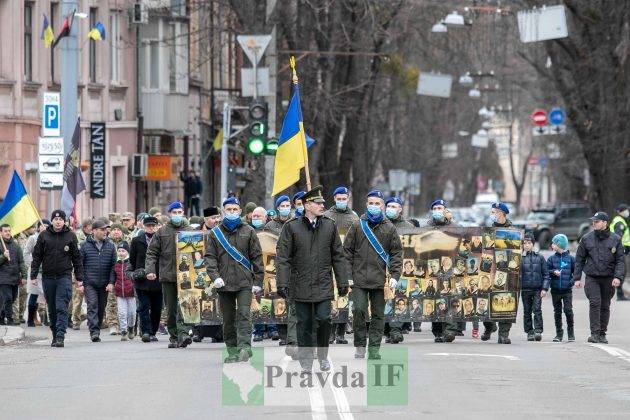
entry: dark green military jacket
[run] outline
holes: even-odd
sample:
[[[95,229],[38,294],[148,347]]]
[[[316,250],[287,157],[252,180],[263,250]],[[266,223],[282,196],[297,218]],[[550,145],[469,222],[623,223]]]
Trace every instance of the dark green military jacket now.
[[[413,224],[407,220],[405,220],[401,215],[397,218],[392,220],[390,220],[394,226],[398,231],[403,231],[407,229],[412,229],[416,227]]]
[[[333,284],[333,269],[338,288],[348,287],[347,267],[340,238],[334,221],[324,216],[318,218],[314,228],[306,216],[302,216],[291,220],[285,224],[277,244],[276,254],[277,282],[278,288],[288,287],[290,297],[296,301],[305,302],[319,302],[334,299]]]
[[[266,231],[270,232],[279,236],[284,225],[291,219],[290,217],[285,220],[283,220],[279,217],[277,216],[266,224],[264,227],[264,231]]]
[[[352,278],[354,287],[369,289],[383,289],[386,276],[386,264],[374,249],[362,230],[359,220],[350,227],[344,242],[344,254],[351,268],[350,278]],[[390,258],[389,271],[391,278],[399,279],[402,271],[402,244],[397,230],[388,219],[384,218],[381,222],[376,224],[369,223],[370,228],[381,245]],[[366,216],[362,215],[361,220],[367,220]]]
[[[159,282],[176,282],[177,278],[176,249],[176,237],[178,232],[188,228],[188,221],[184,219],[180,226],[176,226],[170,221],[159,229],[154,235],[147,250],[147,255],[145,265],[146,272],[155,274],[159,273]]]
[[[333,206],[325,212],[323,215],[333,220],[335,223],[339,232],[344,235],[346,234],[354,222],[359,220],[358,214],[348,207],[346,210],[338,210],[336,206]]]

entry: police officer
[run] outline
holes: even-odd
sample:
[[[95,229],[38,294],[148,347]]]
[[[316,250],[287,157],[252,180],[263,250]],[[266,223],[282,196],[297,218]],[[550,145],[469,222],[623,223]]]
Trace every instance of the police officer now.
[[[38,282],[37,278],[41,266],[43,288],[47,303],[51,330],[53,337],[51,347],[64,347],[64,340],[68,323],[68,308],[71,296],[72,286],[72,275],[73,269],[78,288],[83,288],[83,268],[77,238],[65,223],[66,215],[62,210],[54,210],[51,216],[52,226],[50,226],[38,236],[33,252],[30,275],[32,284],[36,287]]]
[[[620,236],[624,250],[626,268],[630,263],[630,230],[628,226],[628,219],[630,215],[630,211],[627,204],[619,204],[616,209],[617,214],[610,223],[610,230]],[[621,278],[621,283],[617,288],[617,300],[620,301],[630,300],[630,299],[626,298],[623,291],[623,284],[625,279]]]
[[[490,217],[493,227],[501,227],[506,228],[512,226],[512,222],[507,216],[509,213],[509,207],[504,203],[498,202],[491,205]],[[511,321],[502,321],[498,322],[498,342],[500,344],[511,344],[511,341],[509,337],[509,333],[512,323]],[[496,331],[497,328],[495,323],[487,321],[483,323],[484,327],[484,332],[480,337],[482,341],[488,341],[491,337],[492,332]]]
[[[251,346],[251,332],[252,328],[251,307],[252,295],[261,293],[264,273],[263,268],[261,247],[257,234],[253,227],[242,222],[240,203],[236,197],[230,197],[222,202],[224,215],[221,225],[214,227],[208,237],[206,255],[206,268],[209,278],[213,280],[214,286],[218,291],[220,308],[223,315],[223,336],[226,344],[228,355],[224,361],[230,363],[249,360],[252,355]]]
[[[576,254],[576,261],[573,280],[576,287],[581,287],[581,275],[583,270],[586,275],[585,288],[586,295],[589,300],[589,316],[591,335],[587,342],[608,344],[606,334],[610,316],[610,302],[614,294],[614,288],[619,286],[625,274],[625,267],[622,242],[620,237],[608,229],[609,216],[603,212],[597,212],[591,219],[593,230],[581,238]]]
[[[291,219],[291,203],[289,197],[284,194],[276,199],[275,205],[276,211],[276,216],[265,225],[264,230],[279,235],[284,225],[287,221]]]
[[[324,216],[328,217],[335,221],[339,233],[341,237],[345,236],[352,225],[359,220],[358,215],[349,206],[350,193],[347,187],[343,186],[338,186],[333,193],[334,205],[324,212]],[[349,342],[345,339],[346,323],[338,323],[333,326],[331,334],[330,342],[335,342],[338,344],[346,344]]]
[[[348,292],[347,269],[340,238],[333,220],[323,216],[325,209],[321,186],[317,186],[303,196],[305,211],[303,215],[286,223],[278,240],[276,256],[278,294],[282,297],[290,297],[295,302],[297,322],[298,357],[304,373],[312,373],[313,353],[313,324],[316,324],[317,353],[320,369],[325,372],[331,368],[327,359],[331,322],[331,301],[334,297],[332,274],[334,270],[339,296],[345,296]]]
[[[366,328],[368,301],[371,309],[371,316],[369,326],[369,336],[368,359],[380,359],[379,350],[384,328],[384,309],[385,305],[384,292],[387,269],[390,276],[388,287],[395,289],[402,270],[402,244],[396,228],[383,213],[385,204],[382,192],[376,189],[367,194],[366,213],[357,221],[352,224],[344,241],[344,253],[349,265],[352,282],[353,316],[354,344],[356,349],[355,358],[364,358],[366,351]]]
[[[449,212],[447,210],[447,203],[441,199],[437,199],[430,204],[430,216],[426,223],[427,226],[435,229],[439,229],[443,227],[460,227],[457,223],[453,222]],[[457,324],[452,321],[448,321],[444,322],[432,322],[432,332],[435,338],[434,341],[438,343],[443,342],[451,342],[455,340],[455,338],[459,331]]]

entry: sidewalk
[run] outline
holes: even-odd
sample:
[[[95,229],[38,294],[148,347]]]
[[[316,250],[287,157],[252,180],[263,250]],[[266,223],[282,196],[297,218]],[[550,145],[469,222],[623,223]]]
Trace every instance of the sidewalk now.
[[[0,326],[0,346],[15,344],[20,340],[24,340],[25,336],[25,332],[23,328],[19,327],[9,326]]]

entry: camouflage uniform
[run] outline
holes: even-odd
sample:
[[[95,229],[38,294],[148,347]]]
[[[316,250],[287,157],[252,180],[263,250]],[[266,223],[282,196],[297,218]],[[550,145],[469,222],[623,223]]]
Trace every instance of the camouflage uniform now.
[[[16,299],[13,304],[12,310],[13,312],[14,320],[18,322],[24,322],[24,314],[26,310],[27,293],[26,286],[20,283],[18,287],[18,295]],[[24,250],[28,236],[30,236],[23,232],[16,236],[17,243],[23,251]]]
[[[107,327],[116,329],[116,331],[119,331],[119,327],[117,307],[117,303],[115,294],[113,291],[108,293],[107,303],[105,311],[105,320]],[[124,239],[115,240],[111,238],[115,246],[124,241]]]

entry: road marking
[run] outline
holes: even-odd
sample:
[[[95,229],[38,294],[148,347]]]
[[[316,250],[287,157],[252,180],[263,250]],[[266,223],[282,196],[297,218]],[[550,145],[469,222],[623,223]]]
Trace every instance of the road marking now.
[[[513,361],[520,360],[520,358],[516,356],[506,355],[486,354],[464,353],[427,353],[426,356],[441,356],[445,357],[454,356],[459,356],[482,357],[493,357],[502,358]]]
[[[311,411],[313,420],[326,420],[327,416],[321,388],[317,382],[318,381],[314,381],[316,384],[312,387],[307,387],[311,406]]]
[[[599,348],[600,349],[615,357],[616,357],[630,363],[630,352],[619,348],[607,345],[601,344],[590,344],[591,347]]]
[[[337,410],[341,420],[354,420],[354,417],[350,409],[348,400],[344,390],[342,388],[333,385],[329,386],[332,388],[334,398],[337,406]],[[333,364],[329,357],[329,361],[331,366],[331,372],[334,372],[335,368]]]

